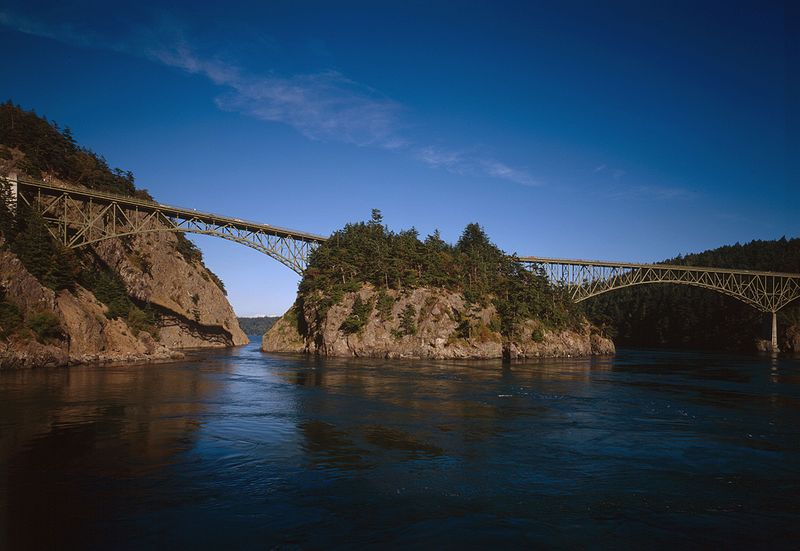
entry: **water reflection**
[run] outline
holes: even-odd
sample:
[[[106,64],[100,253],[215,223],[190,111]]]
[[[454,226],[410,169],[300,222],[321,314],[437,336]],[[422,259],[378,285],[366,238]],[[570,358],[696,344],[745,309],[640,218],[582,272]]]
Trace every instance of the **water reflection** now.
[[[218,390],[218,384],[199,371],[191,369],[164,369],[154,366],[97,369],[87,368],[24,370],[2,374],[0,409],[0,458],[5,470],[6,535],[9,548],[19,548],[21,541],[39,549],[90,543],[92,535],[85,532],[86,522],[142,503],[148,492],[148,485],[138,486],[137,481],[164,471],[181,452],[192,447],[204,413],[208,408],[207,398]],[[48,530],[32,530],[32,519],[48,518]]]
[[[0,373],[0,499],[0,548],[258,547],[270,546],[331,547],[340,542],[354,545],[499,546],[503,545],[587,547],[599,541],[641,547],[659,541],[690,547],[731,544],[779,546],[798,535],[800,504],[800,438],[800,361],[661,351],[624,351],[614,358],[551,360],[527,363],[330,360],[261,354],[255,346],[207,353],[177,364]]]

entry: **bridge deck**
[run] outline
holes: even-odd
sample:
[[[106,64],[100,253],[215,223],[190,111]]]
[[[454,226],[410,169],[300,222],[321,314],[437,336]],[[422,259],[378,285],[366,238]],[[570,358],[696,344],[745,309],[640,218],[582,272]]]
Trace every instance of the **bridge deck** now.
[[[721,268],[681,265],[659,264],[630,263],[611,261],[570,259],[543,257],[526,256],[524,257],[518,257],[519,261],[527,263],[568,265],[583,266],[594,266],[604,268],[627,268],[631,269],[650,268],[666,270],[667,269],[697,272],[740,274],[747,275],[800,278],[800,273],[791,273]]]
[[[83,201],[95,201],[99,203],[112,203],[147,213],[157,212],[168,218],[200,222],[214,226],[231,228],[237,231],[249,234],[261,234],[313,245],[327,240],[327,237],[307,232],[286,228],[165,204],[150,200],[88,189],[23,179],[17,179],[17,185],[21,188],[27,188],[40,194],[52,196],[67,196]],[[732,274],[751,276],[767,276],[800,280],[800,273],[790,273],[695,266],[660,264],[628,263],[622,262],[525,256],[517,258],[522,262],[528,263],[622,270],[653,269],[697,273]]]

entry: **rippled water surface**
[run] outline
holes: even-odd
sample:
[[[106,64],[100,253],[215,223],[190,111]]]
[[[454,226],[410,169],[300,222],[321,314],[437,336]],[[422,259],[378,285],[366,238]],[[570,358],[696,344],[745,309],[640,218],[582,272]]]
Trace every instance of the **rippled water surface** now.
[[[800,363],[797,359],[652,351],[622,351],[613,359],[549,361],[529,364],[320,360],[262,354],[253,346],[207,353],[173,364],[0,372],[0,548],[330,548],[374,545],[466,548],[514,546],[581,547],[796,547],[800,542]]]

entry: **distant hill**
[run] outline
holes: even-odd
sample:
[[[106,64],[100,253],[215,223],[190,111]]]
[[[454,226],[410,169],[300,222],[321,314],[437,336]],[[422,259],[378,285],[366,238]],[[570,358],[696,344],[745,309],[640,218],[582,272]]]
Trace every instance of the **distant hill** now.
[[[237,317],[241,329],[248,335],[262,335],[268,331],[280,317],[262,316],[260,317]]]

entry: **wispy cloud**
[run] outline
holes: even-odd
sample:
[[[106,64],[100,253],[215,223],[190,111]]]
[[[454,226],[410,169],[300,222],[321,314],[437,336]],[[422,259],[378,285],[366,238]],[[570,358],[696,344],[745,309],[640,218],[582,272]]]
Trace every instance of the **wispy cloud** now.
[[[476,176],[486,176],[528,186],[538,186],[542,184],[533,178],[528,171],[510,166],[491,157],[472,151],[460,151],[434,146],[427,146],[414,149],[414,155],[418,160],[434,168],[443,169],[454,174]]]
[[[631,187],[631,194],[641,196],[653,198],[661,200],[680,199],[689,199],[697,197],[697,193],[680,187],[676,187],[653,185],[642,185]]]
[[[592,171],[596,174],[606,174],[615,180],[620,180],[628,173],[625,170],[617,168],[609,168],[607,164],[602,164],[598,166]]]
[[[668,200],[691,199],[697,197],[697,193],[682,187],[651,184],[637,184],[621,182],[629,174],[626,170],[618,168],[611,168],[606,164],[602,164],[595,167],[592,171],[597,177],[599,183],[596,188],[597,193],[612,199],[635,199]],[[632,175],[625,180],[636,179]]]
[[[616,185],[609,188],[600,188],[599,193],[608,198],[615,199],[635,199],[665,201],[668,200],[688,200],[696,198],[699,195],[695,192],[681,187],[646,184],[648,185]]]
[[[219,109],[241,113],[265,121],[289,125],[311,140],[341,142],[360,146],[402,151],[430,167],[465,176],[493,178],[527,186],[540,185],[527,170],[513,166],[475,150],[457,150],[422,144],[403,135],[407,110],[402,104],[384,96],[375,90],[333,70],[305,74],[285,75],[252,73],[238,63],[217,54],[201,54],[178,21],[162,20],[148,26],[129,28],[127,34],[112,38],[77,29],[65,23],[49,24],[0,11],[0,25],[25,33],[81,46],[108,49],[148,59],[207,79],[222,89],[214,101]]]
[[[363,146],[375,146],[391,149],[401,148],[405,141],[396,133],[400,125],[401,104],[382,97],[374,91],[353,81],[336,71],[294,75],[289,77],[252,75],[233,64],[215,58],[205,59],[197,56],[183,40],[169,47],[151,50],[150,56],[166,65],[204,76],[217,85],[227,88],[214,102],[223,110],[236,111],[266,121],[283,123],[291,126],[310,139],[326,141],[338,141]]]
[[[70,25],[66,23],[59,23],[53,24],[35,20],[7,12],[0,11],[0,25],[17,31],[26,34],[48,38],[73,44],[84,45],[89,45],[91,41],[88,37],[77,31]]]

